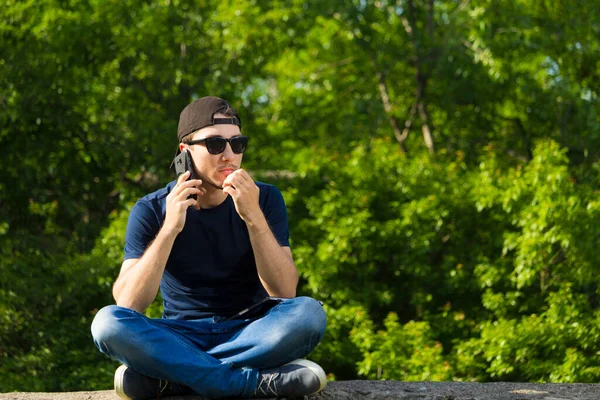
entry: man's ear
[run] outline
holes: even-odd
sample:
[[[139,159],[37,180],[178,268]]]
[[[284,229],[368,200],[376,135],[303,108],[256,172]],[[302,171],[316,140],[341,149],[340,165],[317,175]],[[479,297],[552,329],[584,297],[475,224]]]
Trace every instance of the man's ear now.
[[[180,152],[183,152],[183,149],[187,146],[183,143],[179,143],[179,148]]]

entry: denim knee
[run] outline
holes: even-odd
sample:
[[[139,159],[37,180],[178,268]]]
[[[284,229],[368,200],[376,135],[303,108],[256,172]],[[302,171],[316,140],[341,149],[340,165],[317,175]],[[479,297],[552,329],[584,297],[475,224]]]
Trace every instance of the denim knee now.
[[[327,317],[322,305],[315,299],[308,297],[299,297],[294,299],[298,310],[294,312],[294,316],[298,323],[298,328],[306,335],[314,337],[316,335],[320,338],[322,337],[326,328]]]
[[[326,326],[326,314],[323,308],[319,302],[309,297],[299,297],[288,301],[287,304],[281,304],[280,312],[282,313],[280,323],[269,332],[264,335],[261,339],[263,346],[287,355],[288,359],[283,361],[288,362],[297,358],[304,358],[316,347],[321,340],[324,334]]]
[[[92,336],[97,347],[104,353],[110,355],[110,348],[114,347],[127,333],[125,330],[121,320],[127,312],[128,310],[122,307],[114,305],[109,305],[98,311],[91,325],[91,330]]]
[[[273,341],[277,341],[291,337],[294,337],[297,343],[305,343],[310,347],[314,347],[321,339],[324,333],[326,326],[326,314],[323,308],[319,302],[309,297],[299,297],[286,301],[278,311],[283,313],[284,317],[277,329],[272,331],[269,335]]]

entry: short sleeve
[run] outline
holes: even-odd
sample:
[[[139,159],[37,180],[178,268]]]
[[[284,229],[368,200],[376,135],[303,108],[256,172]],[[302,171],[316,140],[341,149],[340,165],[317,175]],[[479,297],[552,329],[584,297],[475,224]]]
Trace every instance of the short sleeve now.
[[[261,197],[263,198],[261,202],[264,215],[274,235],[280,246],[290,246],[289,239],[289,232],[287,211],[283,197],[280,191],[275,186],[269,185],[265,185],[261,187]]]
[[[160,228],[160,224],[154,211],[150,205],[143,201],[138,201],[133,207],[129,216],[126,232],[124,254],[124,260],[134,258],[141,258],[149,244],[156,236]]]

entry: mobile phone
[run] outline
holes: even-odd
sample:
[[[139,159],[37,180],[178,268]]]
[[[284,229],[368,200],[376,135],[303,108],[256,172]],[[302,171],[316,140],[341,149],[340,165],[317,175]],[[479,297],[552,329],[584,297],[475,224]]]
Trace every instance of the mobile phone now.
[[[175,170],[178,177],[185,172],[190,171],[190,175],[188,180],[195,179],[194,168],[192,159],[187,149],[183,149],[183,151],[175,158],[174,162],[175,166]],[[197,200],[197,195],[193,193],[190,197]]]
[[[207,179],[203,176],[198,174],[195,169],[193,163],[192,158],[187,149],[184,149],[180,154],[176,156],[173,162],[177,176],[178,177],[187,171],[191,171],[189,179],[198,179],[202,180],[203,184],[206,183],[210,185],[219,190],[223,190],[223,187],[216,184],[209,179]],[[197,199],[197,195],[192,195],[193,199]]]
[[[265,297],[265,298],[243,310],[230,317],[226,318],[225,321],[229,320],[238,319],[241,317],[253,315],[252,311],[257,310],[258,312],[258,307],[264,308],[269,309],[278,304],[282,301],[286,300],[286,298],[273,297]],[[267,304],[269,307],[267,308]]]

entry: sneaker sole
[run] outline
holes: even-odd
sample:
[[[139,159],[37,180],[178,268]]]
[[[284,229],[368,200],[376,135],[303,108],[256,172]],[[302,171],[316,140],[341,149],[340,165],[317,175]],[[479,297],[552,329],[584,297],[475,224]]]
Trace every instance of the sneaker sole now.
[[[131,398],[127,396],[124,392],[123,382],[124,378],[124,374],[127,369],[127,366],[123,365],[122,365],[116,370],[114,378],[114,387],[116,394],[122,398],[127,400],[131,400]]]
[[[316,374],[320,382],[320,386],[318,390],[311,394],[317,393],[324,389],[327,384],[327,378],[325,373],[322,367],[315,363],[311,361],[304,359],[297,359],[285,365],[300,365],[304,367],[308,368]]]

